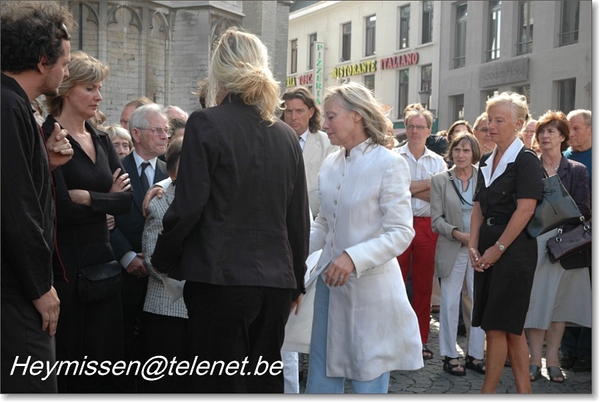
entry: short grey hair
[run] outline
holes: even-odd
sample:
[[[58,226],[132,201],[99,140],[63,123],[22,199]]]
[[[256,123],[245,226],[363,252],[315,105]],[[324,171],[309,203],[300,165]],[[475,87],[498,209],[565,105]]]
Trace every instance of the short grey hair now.
[[[153,115],[160,115],[167,119],[166,115],[163,110],[161,106],[155,103],[143,105],[135,109],[133,113],[130,118],[129,125],[130,132],[134,128],[143,129],[147,128],[149,124],[148,116]]]

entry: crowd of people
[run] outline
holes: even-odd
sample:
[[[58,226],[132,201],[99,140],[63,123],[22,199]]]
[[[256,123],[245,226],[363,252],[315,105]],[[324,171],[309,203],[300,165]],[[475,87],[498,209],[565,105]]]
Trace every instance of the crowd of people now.
[[[269,67],[268,50],[256,35],[230,27],[217,41],[207,78],[199,82],[199,109],[190,114],[175,106],[163,107],[142,96],[125,103],[118,123],[107,122],[101,110],[103,81],[109,79],[110,65],[81,51],[71,51],[70,33],[77,25],[66,8],[51,2],[12,2],[2,7],[2,393],[232,393],[299,392],[299,350],[283,349],[289,315],[308,314],[311,331],[305,338],[309,359],[306,393],[343,393],[345,381],[350,379],[354,393],[387,393],[392,370],[418,370],[436,354],[428,346],[432,300],[439,288],[441,370],[462,377],[470,370],[485,376],[481,393],[494,393],[504,366],[510,363],[518,393],[531,393],[531,382],[541,377],[543,345],[550,382],[565,382],[562,370],[591,371],[591,265],[568,270],[548,258],[546,240],[576,227],[576,221],[533,238],[524,230],[542,197],[542,178],[558,175],[585,219],[591,219],[591,111],[548,111],[533,121],[525,96],[506,91],[490,98],[473,124],[461,118],[440,134],[432,136],[433,114],[418,103],[404,109],[405,143],[397,143],[384,107],[365,86],[351,82],[328,88],[321,110],[310,91],[300,86],[282,93]],[[153,382],[135,373],[50,372],[45,375],[15,374],[14,364],[29,357],[52,365],[63,362],[144,362],[159,354],[170,360],[236,363],[247,370],[211,371],[205,375],[170,375]],[[460,319],[466,323],[469,347],[463,357],[456,346]],[[263,364],[271,368],[268,374],[252,376]]]

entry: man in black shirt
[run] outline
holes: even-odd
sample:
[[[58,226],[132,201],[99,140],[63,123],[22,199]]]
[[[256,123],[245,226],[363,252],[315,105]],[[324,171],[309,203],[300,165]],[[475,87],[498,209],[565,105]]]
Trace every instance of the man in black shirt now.
[[[53,286],[52,265],[54,246],[54,215],[51,170],[69,161],[74,153],[64,131],[57,126],[45,143],[30,103],[42,94],[54,94],[68,72],[70,56],[69,30],[77,25],[67,9],[51,2],[3,2],[1,16],[1,132],[1,204],[2,238],[1,269],[1,383],[1,393],[57,392],[56,374],[46,377],[48,373],[34,374],[33,364],[45,363],[53,364],[55,360],[54,336],[60,310],[60,302]]]

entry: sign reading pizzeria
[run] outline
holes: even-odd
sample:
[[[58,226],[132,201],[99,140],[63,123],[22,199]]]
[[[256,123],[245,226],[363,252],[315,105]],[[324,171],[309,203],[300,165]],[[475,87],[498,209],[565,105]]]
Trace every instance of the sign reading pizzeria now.
[[[382,70],[389,69],[393,69],[406,66],[418,64],[419,56],[418,51],[413,53],[404,54],[391,57],[383,58],[379,60],[379,68]]]

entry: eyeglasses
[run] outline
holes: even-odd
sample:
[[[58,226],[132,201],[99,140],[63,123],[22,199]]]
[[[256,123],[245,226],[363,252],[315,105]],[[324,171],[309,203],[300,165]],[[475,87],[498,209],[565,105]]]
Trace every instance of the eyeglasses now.
[[[153,135],[157,136],[163,133],[168,134],[169,134],[169,127],[148,127],[146,128],[139,128],[142,130],[147,130],[151,131]]]
[[[427,126],[421,125],[415,125],[411,124],[405,127],[410,130],[420,130],[418,131],[428,128]]]
[[[489,131],[489,128],[485,127],[481,128],[475,128],[476,131],[487,132]]]

